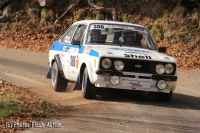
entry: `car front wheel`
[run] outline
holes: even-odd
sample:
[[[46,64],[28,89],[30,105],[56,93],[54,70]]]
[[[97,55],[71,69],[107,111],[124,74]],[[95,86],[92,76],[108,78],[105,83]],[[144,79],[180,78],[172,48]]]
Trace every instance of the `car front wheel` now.
[[[88,99],[92,99],[96,97],[96,92],[97,88],[91,83],[89,78],[87,69],[86,66],[83,73],[82,82],[82,93],[84,98]]]
[[[66,90],[68,83],[68,81],[64,78],[63,78],[58,69],[58,66],[56,62],[54,62],[52,67],[52,71],[51,75],[52,85],[53,89],[57,92],[60,92]]]
[[[160,101],[167,102],[169,102],[172,96],[173,92],[167,93],[163,93],[157,92],[156,95],[156,99]]]

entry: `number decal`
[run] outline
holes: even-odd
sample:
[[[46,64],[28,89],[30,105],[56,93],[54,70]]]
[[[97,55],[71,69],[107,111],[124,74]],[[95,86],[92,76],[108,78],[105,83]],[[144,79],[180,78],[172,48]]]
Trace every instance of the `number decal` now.
[[[93,29],[104,29],[104,25],[93,25]]]
[[[78,55],[76,56],[71,55],[70,58],[70,67],[76,67],[77,70],[78,68],[79,59]]]
[[[71,62],[70,60],[70,65],[71,67],[75,67],[75,62],[76,56],[71,55],[70,58]]]

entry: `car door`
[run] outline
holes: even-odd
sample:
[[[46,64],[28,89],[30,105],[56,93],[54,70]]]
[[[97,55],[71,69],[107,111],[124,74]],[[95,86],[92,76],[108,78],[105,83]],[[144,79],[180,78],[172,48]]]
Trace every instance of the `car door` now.
[[[57,43],[56,46],[60,48],[59,49],[60,53],[59,52],[62,67],[63,71],[64,74],[66,79],[70,78],[69,77],[68,71],[67,68],[68,70],[67,64],[68,66],[68,57],[70,49],[72,44],[71,43],[73,36],[78,26],[79,25],[73,25],[75,26],[71,26],[63,35],[58,42],[55,43]]]
[[[71,44],[69,47],[68,59],[67,63],[68,69],[67,68],[68,72],[69,78],[74,81],[78,80],[77,79],[77,78],[79,71],[79,57],[78,53],[80,49],[83,42],[84,35],[86,27],[86,25],[79,25],[75,32],[75,34],[73,36]]]

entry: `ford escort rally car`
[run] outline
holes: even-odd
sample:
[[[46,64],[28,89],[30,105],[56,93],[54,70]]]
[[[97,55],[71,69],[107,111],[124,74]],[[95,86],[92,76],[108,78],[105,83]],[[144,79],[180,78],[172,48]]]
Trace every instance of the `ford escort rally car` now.
[[[61,91],[65,90],[69,82],[75,82],[81,86],[83,97],[87,99],[95,98],[97,90],[97,88],[109,88],[144,91],[152,92],[156,92],[156,99],[163,101],[169,101],[176,86],[177,78],[177,63],[175,59],[165,54],[167,48],[163,47],[158,48],[152,38],[148,30],[144,26],[121,22],[98,20],[81,20],[83,21],[78,21],[72,24],[60,38],[51,45],[49,52],[49,70],[46,77],[51,79],[53,88],[56,91]]]

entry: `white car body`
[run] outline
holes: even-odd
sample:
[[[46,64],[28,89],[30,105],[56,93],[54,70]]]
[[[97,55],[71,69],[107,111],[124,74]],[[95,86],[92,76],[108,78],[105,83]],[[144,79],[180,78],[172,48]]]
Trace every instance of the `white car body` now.
[[[60,39],[53,43],[49,51],[49,62],[50,68],[52,68],[53,62],[57,61],[58,67],[60,66],[59,72],[61,73],[62,77],[68,81],[82,83],[82,79],[84,67],[86,66],[90,82],[97,88],[110,88],[132,90],[138,90],[152,92],[166,93],[171,93],[175,90],[177,79],[177,63],[175,59],[169,56],[158,51],[155,44],[148,31],[144,26],[127,23],[110,21],[88,20],[83,21],[79,21],[75,23],[71,26],[71,32],[74,25],[84,25],[85,30],[82,37],[80,45],[73,45],[72,40],[77,32],[78,29],[74,30],[75,34],[70,37],[64,35],[69,33],[70,29],[66,31]],[[117,45],[103,45],[99,43],[95,44],[88,44],[88,38],[90,41],[89,31],[95,24],[99,24],[103,25],[102,28],[105,28],[110,26],[114,29],[128,27],[126,28],[134,31],[138,31],[138,33],[144,32],[143,35],[145,39],[149,41],[146,43],[149,47],[151,38],[152,49],[148,49],[141,47],[132,47]],[[163,64],[163,66],[168,63],[174,66],[173,74],[162,74],[154,73],[157,71],[146,69],[154,69],[149,67],[152,65]],[[101,64],[102,58],[107,58],[111,59],[112,63],[112,69],[103,69]],[[113,63],[117,60],[124,61],[124,70],[116,70]],[[160,89],[157,87],[157,83],[159,80],[163,80],[166,82],[166,86],[164,89]],[[113,85],[110,80],[112,76],[119,76],[119,84]],[[128,63],[129,67],[125,67]],[[167,101],[171,98],[170,96]],[[55,59],[55,54],[57,56]],[[123,34],[123,30],[121,33]]]

